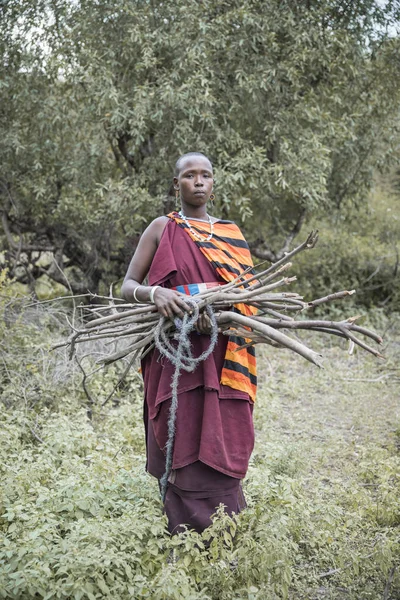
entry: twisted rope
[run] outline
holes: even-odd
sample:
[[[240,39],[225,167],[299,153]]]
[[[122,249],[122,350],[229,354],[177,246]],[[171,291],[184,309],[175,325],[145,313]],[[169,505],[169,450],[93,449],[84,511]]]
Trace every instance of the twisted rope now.
[[[214,349],[218,338],[218,327],[214,313],[211,307],[207,305],[205,309],[210,319],[212,327],[209,346],[200,356],[196,357],[192,356],[192,351],[190,339],[190,334],[193,330],[199,316],[199,306],[193,298],[189,297],[184,299],[192,308],[191,314],[185,313],[183,319],[175,319],[175,323],[177,330],[173,338],[179,343],[176,346],[172,344],[167,337],[163,327],[166,320],[165,316],[161,318],[155,330],[155,344],[160,353],[170,360],[175,367],[171,383],[171,403],[168,420],[168,437],[166,445],[166,465],[165,472],[160,481],[161,497],[164,502],[167,489],[168,480],[172,467],[173,454],[176,426],[176,417],[178,405],[178,385],[181,371],[193,372],[199,363],[207,359]]]

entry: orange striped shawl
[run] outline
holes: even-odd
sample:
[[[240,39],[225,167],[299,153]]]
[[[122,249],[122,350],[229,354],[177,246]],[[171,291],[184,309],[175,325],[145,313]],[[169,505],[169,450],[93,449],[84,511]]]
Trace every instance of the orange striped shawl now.
[[[249,279],[254,276],[253,263],[247,243],[237,225],[230,221],[218,221],[213,224],[214,234],[210,241],[200,241],[190,230],[176,211],[167,215],[186,231],[196,245],[221,277],[228,282],[233,280],[251,266],[251,271],[242,276],[244,280]],[[221,376],[221,384],[248,393],[251,399],[255,400],[257,384],[256,359],[254,347],[252,346],[238,350],[246,341],[243,337],[229,336],[225,358]],[[210,227],[208,223],[192,220],[190,224],[193,229],[206,238],[210,231]],[[248,316],[256,313],[258,309],[242,304],[235,304],[233,310],[239,313]],[[247,287],[245,282],[243,287]]]

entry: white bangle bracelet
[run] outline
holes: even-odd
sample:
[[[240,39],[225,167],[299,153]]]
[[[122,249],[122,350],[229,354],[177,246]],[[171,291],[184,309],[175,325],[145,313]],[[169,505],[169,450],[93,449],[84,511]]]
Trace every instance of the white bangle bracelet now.
[[[134,301],[139,303],[140,301],[140,299],[139,301],[136,295],[137,290],[142,286],[139,285],[134,289],[133,294]]]
[[[154,296],[156,289],[157,289],[161,286],[154,286],[151,288],[150,297],[150,302],[154,304]]]

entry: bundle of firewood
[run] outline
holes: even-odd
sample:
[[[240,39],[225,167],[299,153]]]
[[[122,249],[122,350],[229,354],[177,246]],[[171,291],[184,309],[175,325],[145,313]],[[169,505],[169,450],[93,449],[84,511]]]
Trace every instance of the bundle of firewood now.
[[[311,232],[306,241],[276,263],[247,280],[243,287],[244,277],[239,277],[233,281],[210,289],[193,297],[201,311],[209,304],[213,309],[219,329],[224,335],[233,335],[244,338],[244,345],[262,343],[290,349],[320,367],[320,355],[309,348],[296,337],[287,333],[296,330],[305,330],[335,335],[349,340],[350,349],[356,345],[378,357],[383,358],[379,351],[367,344],[363,338],[369,338],[380,345],[383,339],[375,333],[357,324],[358,316],[339,321],[304,319],[304,314],[322,304],[354,294],[355,290],[339,292],[308,302],[296,293],[284,291],[297,277],[286,277],[285,273],[292,265],[290,259],[302,250],[313,247],[317,240],[317,232]],[[105,365],[129,356],[129,364],[154,348],[154,333],[161,316],[153,304],[129,304],[111,297],[96,297],[96,305],[85,309],[91,311],[91,318],[81,328],[71,327],[73,331],[68,339],[56,345],[70,347],[70,357],[74,355],[77,344],[89,341],[100,340],[113,341],[113,350],[98,360]],[[256,315],[246,316],[226,308],[237,304],[246,304],[257,308]],[[176,329],[176,322],[165,318],[162,327],[166,334],[173,336]]]

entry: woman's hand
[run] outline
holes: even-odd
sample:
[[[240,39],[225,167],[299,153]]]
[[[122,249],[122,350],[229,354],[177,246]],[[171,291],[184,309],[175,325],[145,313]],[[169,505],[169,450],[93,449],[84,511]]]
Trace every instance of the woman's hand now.
[[[204,313],[201,313],[197,321],[196,326],[196,331],[201,334],[206,334],[210,335],[212,331],[212,326],[211,321],[207,313],[203,312]]]
[[[184,299],[186,295],[175,290],[167,289],[169,288],[158,287],[154,293],[154,303],[158,311],[161,315],[172,319],[176,317],[183,318],[185,312],[191,312],[191,307]]]
[[[185,312],[190,312],[192,309],[191,305],[184,301],[184,299],[187,295],[167,288],[160,287],[154,291],[154,304],[156,305],[158,312],[164,316],[172,319],[175,317],[183,318]],[[199,317],[196,324],[196,331],[200,334],[211,334],[212,330],[211,320],[205,311]]]
[[[175,317],[183,318],[185,312],[189,312],[192,310],[191,305],[184,301],[184,299],[187,295],[167,288],[160,287],[154,291],[154,304],[156,305],[158,312],[164,316],[172,319]],[[211,334],[212,330],[212,326],[211,321],[207,313],[203,311],[200,315],[196,323],[196,331],[200,334]]]

